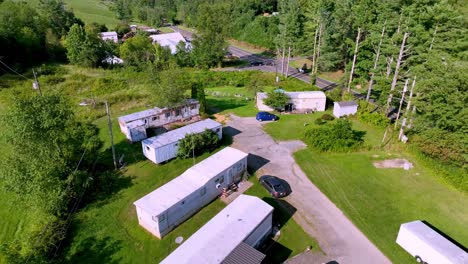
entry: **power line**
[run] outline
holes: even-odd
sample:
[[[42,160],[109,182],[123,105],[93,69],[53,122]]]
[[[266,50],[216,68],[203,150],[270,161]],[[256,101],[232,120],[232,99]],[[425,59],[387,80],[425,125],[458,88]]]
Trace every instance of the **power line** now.
[[[19,73],[10,67],[2,61],[0,59],[0,63],[4,65],[7,68],[16,74],[24,78],[24,79],[33,81],[33,80]]]

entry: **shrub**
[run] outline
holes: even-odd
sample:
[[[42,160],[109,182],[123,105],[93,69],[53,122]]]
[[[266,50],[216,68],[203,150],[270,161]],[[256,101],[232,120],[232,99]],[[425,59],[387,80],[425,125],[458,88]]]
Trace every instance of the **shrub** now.
[[[337,120],[337,122],[331,123],[318,127],[312,128],[305,133],[306,142],[312,147],[320,151],[348,151],[356,149],[362,145],[365,132],[353,130],[351,126],[351,122],[347,120]]]
[[[208,129],[207,128],[204,132],[196,134],[190,134],[186,135],[183,139],[179,141],[178,150],[178,157],[183,158],[187,158],[192,157],[193,153],[198,156],[206,151],[211,151],[218,147],[220,143],[220,139],[216,133]]]
[[[265,104],[275,109],[284,109],[285,105],[289,102],[290,98],[283,92],[275,91],[273,91],[268,93],[268,97],[264,100]]]
[[[332,115],[328,114],[323,114],[321,117],[321,119],[329,121],[331,121],[335,119]]]
[[[326,121],[321,118],[316,119],[314,122],[316,125],[322,125],[326,123]]]

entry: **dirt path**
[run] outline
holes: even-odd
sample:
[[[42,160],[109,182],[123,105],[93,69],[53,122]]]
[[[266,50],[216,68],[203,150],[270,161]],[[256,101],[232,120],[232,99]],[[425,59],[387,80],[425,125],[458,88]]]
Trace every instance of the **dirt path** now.
[[[232,115],[227,124],[227,131],[233,135],[233,147],[253,154],[249,159],[249,165],[256,169],[259,176],[266,174],[277,176],[286,180],[290,184],[293,193],[285,199],[298,210],[293,217],[304,229],[308,233],[318,240],[320,247],[325,253],[327,257],[313,256],[316,254],[309,254],[308,263],[321,263],[334,261],[338,263],[355,264],[377,263],[382,264],[391,263],[343,214],[307,177],[292,157],[293,152],[305,147],[304,143],[300,141],[275,142],[270,136],[263,131],[260,123],[253,118],[242,118]]]

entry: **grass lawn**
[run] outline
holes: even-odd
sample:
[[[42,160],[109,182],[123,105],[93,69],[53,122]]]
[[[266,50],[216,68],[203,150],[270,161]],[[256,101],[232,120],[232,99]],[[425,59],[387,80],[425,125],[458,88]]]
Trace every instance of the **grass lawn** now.
[[[81,19],[86,23],[96,22],[101,24],[105,24],[110,30],[114,28],[119,22],[114,12],[109,9],[109,5],[113,3],[109,1],[89,0],[64,0],[68,7],[72,9],[76,16]]]
[[[255,105],[255,98],[253,94],[243,87],[225,86],[219,87],[209,88],[205,89],[206,98],[208,106],[210,113],[215,114],[213,113],[227,114],[232,113],[244,117],[250,116],[254,116],[257,112]],[[245,99],[249,97],[249,100]]]
[[[319,153],[306,149],[296,153],[295,158],[307,175],[353,222],[377,247],[395,263],[413,263],[414,261],[408,254],[395,243],[396,237],[401,223],[417,220],[425,220],[458,242],[466,246],[468,242],[468,200],[467,196],[440,183],[433,172],[427,169],[415,159],[410,156],[409,159],[415,167],[408,171],[401,169],[377,169],[372,165],[373,155],[391,158],[399,156],[394,154],[390,156],[386,153],[372,152],[345,154],[327,154]]]
[[[412,263],[412,258],[402,249],[395,242],[399,227],[401,223],[417,220],[425,220],[458,242],[466,246],[468,242],[468,196],[444,184],[437,174],[414,156],[404,150],[404,146],[397,145],[385,152],[377,150],[350,153],[319,153],[310,149],[305,149],[296,153],[295,157],[297,162],[315,185],[321,189],[376,246],[395,263]],[[316,113],[311,115],[282,115],[280,121],[265,125],[265,130],[277,140],[301,139],[305,130],[304,123],[311,122],[323,113]],[[380,144],[384,130],[352,119],[354,129],[366,131],[365,144],[376,149]],[[414,168],[407,171],[400,169],[378,169],[373,166],[372,161],[390,158],[405,158],[414,164]]]

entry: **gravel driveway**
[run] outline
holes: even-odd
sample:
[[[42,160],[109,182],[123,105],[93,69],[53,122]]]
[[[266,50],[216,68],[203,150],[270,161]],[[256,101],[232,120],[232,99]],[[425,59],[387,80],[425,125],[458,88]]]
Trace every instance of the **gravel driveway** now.
[[[301,263],[323,263],[327,262],[345,264],[377,264],[391,263],[347,218],[307,177],[292,157],[292,153],[306,146],[302,141],[296,141],[276,142],[262,129],[261,124],[252,117],[242,118],[232,115],[224,131],[233,135],[233,147],[240,149],[253,155],[249,158],[249,166],[253,166],[257,171],[258,176],[266,174],[277,176],[287,181],[291,186],[292,194],[285,199],[298,210],[293,217],[304,229],[308,233],[318,240],[321,249],[325,252],[326,256],[321,256],[317,254],[306,254],[290,262]]]

